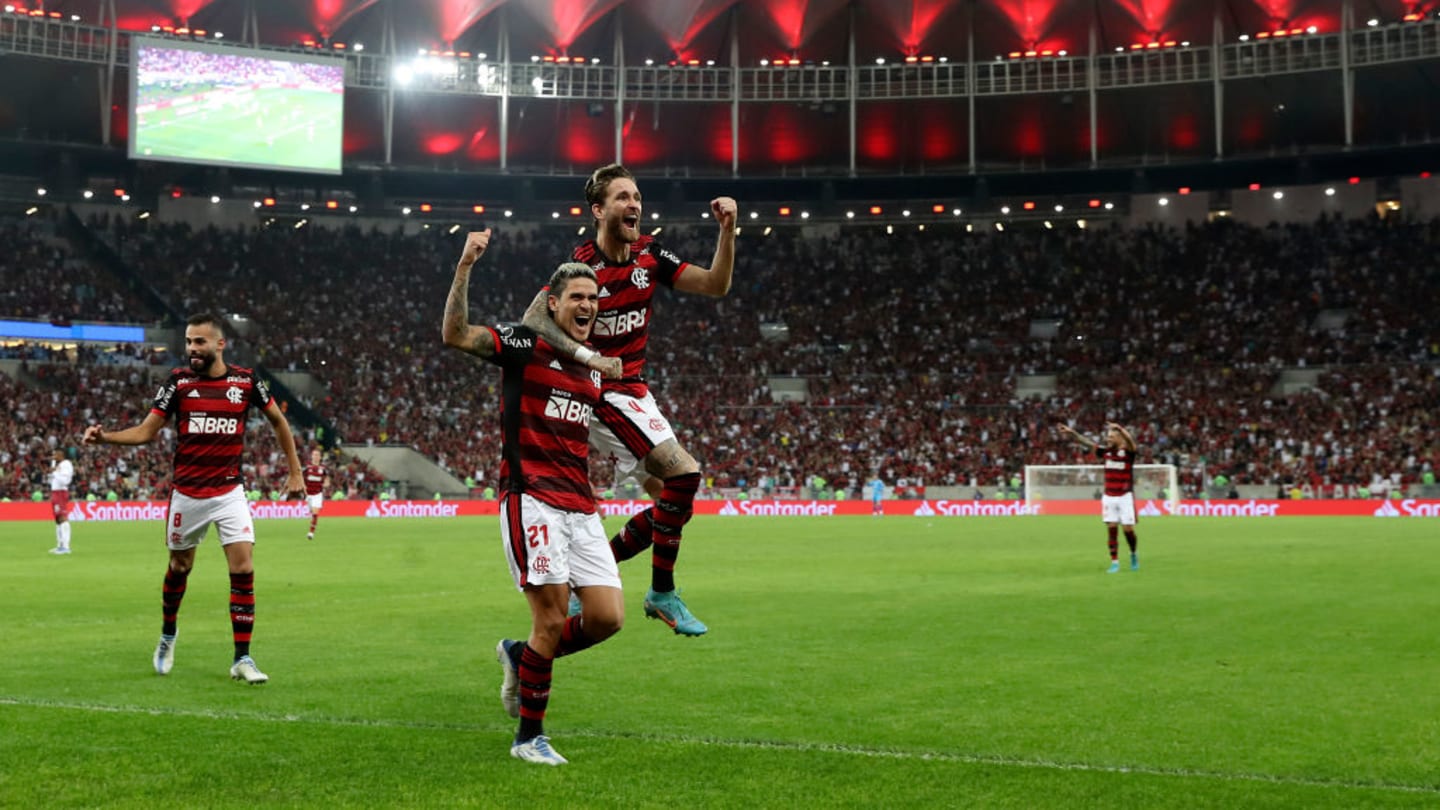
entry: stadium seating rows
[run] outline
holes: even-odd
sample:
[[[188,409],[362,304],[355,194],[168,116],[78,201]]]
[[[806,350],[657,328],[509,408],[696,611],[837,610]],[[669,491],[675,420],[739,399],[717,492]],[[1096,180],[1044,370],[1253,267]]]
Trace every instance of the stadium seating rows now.
[[[1440,221],[1325,220],[1310,225],[1257,228],[1229,222],[1178,229],[1011,230],[980,234],[852,228],[808,238],[793,230],[742,236],[734,288],[725,300],[661,293],[657,298],[648,372],[657,398],[716,487],[805,484],[815,474],[851,490],[873,475],[993,491],[1027,463],[1076,463],[1084,459],[1052,426],[1061,418],[1094,435],[1110,419],[1132,427],[1145,460],[1178,464],[1184,490],[1199,493],[1220,473],[1233,485],[1412,483],[1440,460],[1430,421],[1439,390],[1440,332],[1424,308],[1440,293]],[[256,330],[237,342],[273,369],[310,370],[330,393],[312,404],[348,441],[410,444],[457,474],[493,479],[499,458],[497,371],[440,345],[440,318],[463,234],[432,229],[417,235],[285,227],[201,231],[153,222],[108,225],[107,238],[177,310],[243,313]],[[472,323],[517,320],[543,279],[577,240],[573,230],[500,229],[471,281]],[[677,255],[709,265],[714,232],[697,228],[664,238]],[[771,375],[807,377],[808,402],[776,404],[769,389]],[[1315,389],[1282,395],[1277,387],[1286,368],[1322,369]],[[1017,383],[1039,372],[1058,375],[1052,395],[1018,400]],[[45,299],[19,296],[6,306],[33,312]],[[1055,321],[1054,337],[1031,337],[1036,321]],[[767,340],[761,324],[784,324],[787,339]],[[594,463],[597,485],[609,484],[608,465]],[[74,318],[106,312],[74,303]]]

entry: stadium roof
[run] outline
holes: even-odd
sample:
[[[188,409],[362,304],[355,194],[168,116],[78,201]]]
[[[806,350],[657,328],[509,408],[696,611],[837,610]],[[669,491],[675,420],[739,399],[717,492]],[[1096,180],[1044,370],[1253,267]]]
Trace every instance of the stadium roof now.
[[[852,40],[857,65],[924,57],[964,62],[972,40],[977,63],[1064,51],[1074,57],[1095,50],[1103,55],[1155,43],[1206,49],[1218,35],[1226,43],[1279,30],[1333,34],[1341,29],[1342,0],[968,0],[208,0],[112,0],[119,27],[130,32],[183,25],[275,47],[310,41],[379,53],[390,38],[397,58],[428,48],[488,54],[493,61],[508,42],[511,63],[564,54],[614,65],[621,40],[625,65],[695,59],[730,65],[733,45],[744,68],[781,57],[812,64],[847,64]],[[1220,115],[1209,80],[1100,92],[1093,110],[1086,92],[1041,92],[976,98],[973,145],[969,139],[971,99],[958,95],[916,99],[865,99],[858,104],[853,147],[859,176],[986,174],[1206,163],[1220,153],[1229,160],[1346,152],[1341,71],[1330,65],[1323,70],[1225,80]],[[624,126],[624,162],[647,174],[729,177],[736,159],[743,177],[845,176],[852,148],[845,102],[785,100],[739,107],[738,152],[732,149],[730,102],[630,101],[616,122],[616,105],[578,99],[514,99],[508,108],[507,171],[525,174],[579,174],[614,157],[617,125]],[[499,164],[501,113],[497,97],[396,93],[391,162],[397,166],[446,172],[494,172]],[[0,91],[0,136],[19,131],[19,140],[101,144],[96,102],[103,73],[12,55],[0,60],[22,59],[26,80]],[[1440,133],[1440,58],[1430,57],[1355,71],[1354,147],[1389,147],[1431,143]],[[345,139],[347,167],[386,163],[385,92],[354,87],[347,93]],[[1408,0],[1353,0],[1353,26],[1398,25],[1406,13],[1436,11]],[[93,25],[111,0],[50,0],[44,7]],[[125,144],[128,83],[120,64],[109,144]],[[1091,115],[1098,159],[1092,166]]]

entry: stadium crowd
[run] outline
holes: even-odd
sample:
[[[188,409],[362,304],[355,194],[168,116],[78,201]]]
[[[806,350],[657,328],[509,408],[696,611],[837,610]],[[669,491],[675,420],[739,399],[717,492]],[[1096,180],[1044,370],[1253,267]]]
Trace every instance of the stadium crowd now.
[[[1087,461],[1053,427],[1062,418],[1093,435],[1110,419],[1130,425],[1145,461],[1177,464],[1185,494],[1210,492],[1215,481],[1333,494],[1336,486],[1377,490],[1416,483],[1440,461],[1431,415],[1440,394],[1440,332],[1425,309],[1440,294],[1440,224],[1391,218],[1259,228],[1226,221],[1184,228],[1012,229],[970,234],[950,228],[896,234],[865,227],[742,233],[734,287],[727,299],[658,295],[649,354],[651,387],[684,443],[702,462],[710,489],[801,487],[853,494],[877,473],[889,484],[957,486],[993,497],[1027,464]],[[272,369],[310,371],[329,391],[311,404],[348,442],[409,445],[480,488],[498,470],[497,372],[441,347],[438,326],[462,234],[434,228],[411,235],[284,226],[198,232],[153,221],[112,225],[105,236],[181,312],[213,309],[246,317],[250,336],[235,339]],[[545,276],[579,239],[573,229],[501,228],[471,282],[472,323],[517,320]],[[661,235],[676,254],[708,264],[714,236],[708,228]],[[1286,386],[1286,371],[1317,370],[1314,387]],[[781,386],[806,390],[805,401],[775,402]],[[611,485],[609,464],[591,464],[598,489]],[[1052,387],[1029,375],[1054,375]]]

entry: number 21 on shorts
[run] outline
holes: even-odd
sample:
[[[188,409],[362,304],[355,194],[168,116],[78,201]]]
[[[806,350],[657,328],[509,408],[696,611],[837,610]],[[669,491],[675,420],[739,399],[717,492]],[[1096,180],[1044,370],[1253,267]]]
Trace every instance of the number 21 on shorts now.
[[[548,546],[548,525],[541,524],[539,525],[531,525],[526,528],[527,538],[529,547],[533,549],[544,545]]]

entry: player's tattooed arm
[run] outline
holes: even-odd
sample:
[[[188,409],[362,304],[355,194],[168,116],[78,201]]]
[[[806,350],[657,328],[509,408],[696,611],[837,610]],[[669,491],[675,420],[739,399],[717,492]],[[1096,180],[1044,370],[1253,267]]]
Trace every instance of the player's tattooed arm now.
[[[487,328],[470,326],[468,319],[468,295],[469,277],[472,267],[488,246],[490,230],[468,234],[462,257],[457,264],[454,279],[447,299],[442,327],[442,337],[446,345],[483,358],[492,356],[495,352],[494,337]]]
[[[548,287],[539,291],[525,312],[523,324],[552,346],[562,356],[575,356],[577,349],[581,348],[581,344],[567,335],[552,318],[548,309]]]
[[[1057,427],[1061,432],[1069,435],[1076,442],[1091,448],[1098,447],[1097,442],[1078,432],[1065,423],[1061,422]]]
[[[559,354],[573,357],[592,369],[598,371],[607,379],[619,379],[624,371],[621,358],[603,356],[582,345],[566,334],[553,319],[548,308],[548,288],[539,291],[525,313],[522,323],[551,345]]]

